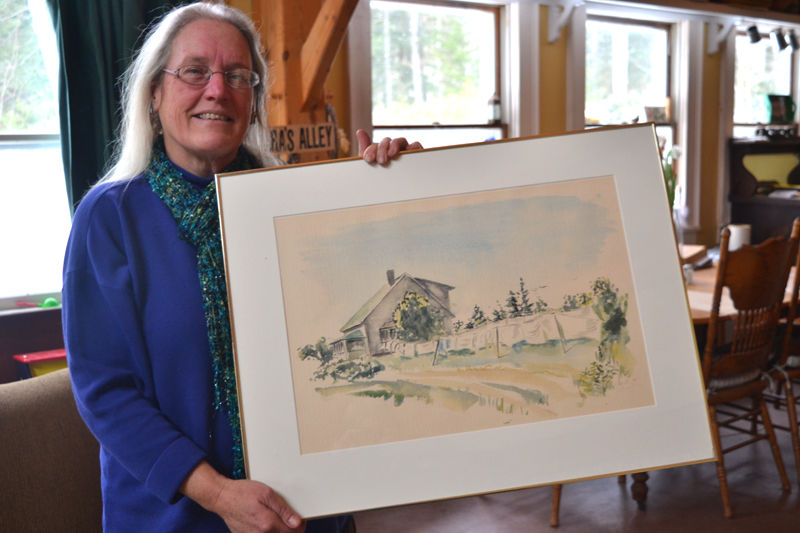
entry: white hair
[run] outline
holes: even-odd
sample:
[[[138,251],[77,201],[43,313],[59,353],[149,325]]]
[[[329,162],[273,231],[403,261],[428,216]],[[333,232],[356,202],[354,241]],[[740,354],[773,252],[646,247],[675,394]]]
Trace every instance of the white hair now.
[[[249,126],[243,142],[243,147],[265,167],[281,164],[270,150],[270,139],[266,116],[266,92],[269,85],[268,70],[260,37],[252,21],[241,11],[221,3],[199,2],[173,9],[151,27],[141,48],[121,79],[121,102],[122,118],[111,164],[104,176],[97,182],[130,180],[144,172],[150,163],[152,148],[160,132],[161,127],[158,115],[150,113],[152,87],[160,85],[176,35],[187,25],[198,20],[210,20],[228,23],[240,30],[248,43],[254,69],[261,81],[254,89],[255,122]]]

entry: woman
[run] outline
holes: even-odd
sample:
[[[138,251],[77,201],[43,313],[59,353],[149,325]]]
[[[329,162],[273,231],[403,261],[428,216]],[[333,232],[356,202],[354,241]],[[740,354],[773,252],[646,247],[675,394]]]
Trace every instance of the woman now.
[[[89,192],[76,212],[64,265],[64,333],[78,409],[100,442],[105,531],[302,531],[305,525],[293,510],[265,484],[244,480],[235,382],[213,176],[220,172],[272,166],[279,163],[269,150],[265,105],[267,71],[256,30],[247,16],[222,4],[198,3],[173,10],[152,29],[124,79],[122,128],[114,164],[106,176]],[[367,134],[358,132],[360,151],[366,161],[384,164],[402,150],[421,148],[400,138],[371,145]],[[308,531],[340,532],[346,516],[308,522]]]

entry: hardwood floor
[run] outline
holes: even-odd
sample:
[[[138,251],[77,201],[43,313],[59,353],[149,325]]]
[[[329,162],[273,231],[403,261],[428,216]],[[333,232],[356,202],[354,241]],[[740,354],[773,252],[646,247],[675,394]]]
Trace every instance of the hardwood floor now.
[[[736,533],[800,531],[800,492],[797,469],[788,432],[778,431],[778,439],[792,488],[791,492],[784,492],[767,441],[726,454],[725,459],[734,514],[732,520],[724,517],[714,462],[650,472],[647,510],[639,511],[630,494],[631,479],[629,475],[625,485],[619,484],[616,477],[573,483],[564,485],[561,501],[560,528],[549,527],[552,487],[545,487],[425,504],[363,512],[356,515],[357,533],[435,533],[466,532],[508,533],[529,532],[649,532],[715,532]],[[738,434],[727,432],[722,436],[725,448],[740,438]],[[785,422],[785,411],[772,412],[773,423]]]

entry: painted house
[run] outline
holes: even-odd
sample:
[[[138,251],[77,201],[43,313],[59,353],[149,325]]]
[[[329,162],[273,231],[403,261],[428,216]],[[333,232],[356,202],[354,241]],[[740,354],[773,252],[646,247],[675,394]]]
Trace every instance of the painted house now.
[[[395,279],[394,270],[388,270],[387,275],[387,284],[380,288],[376,294],[366,302],[340,330],[343,336],[333,341],[334,355],[354,359],[365,355],[372,356],[385,355],[392,352],[391,346],[395,342],[396,334],[394,323],[394,310],[409,291],[427,299],[431,307],[441,312],[444,318],[444,330],[447,335],[452,334],[452,323],[454,315],[450,309],[449,293],[454,287],[444,284],[410,276],[405,273]]]

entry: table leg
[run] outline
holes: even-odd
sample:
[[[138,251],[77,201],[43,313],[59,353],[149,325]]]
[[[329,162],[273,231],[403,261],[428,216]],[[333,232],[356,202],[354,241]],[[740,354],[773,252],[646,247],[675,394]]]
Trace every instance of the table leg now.
[[[553,485],[552,507],[551,511],[550,526],[553,527],[558,527],[559,525],[560,503],[562,487],[562,484]]]
[[[640,510],[646,510],[646,505],[648,489],[646,482],[649,478],[648,472],[641,472],[632,474],[634,481],[631,487],[632,497],[637,503]]]

